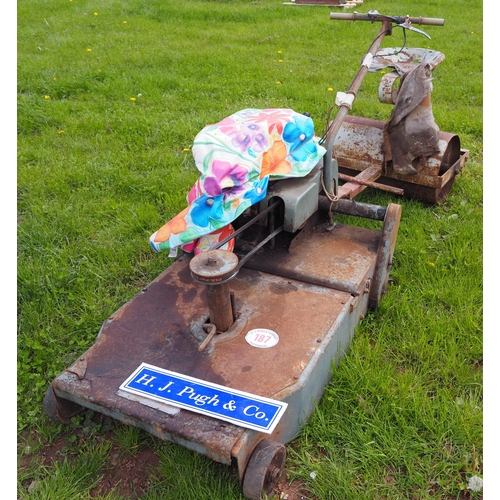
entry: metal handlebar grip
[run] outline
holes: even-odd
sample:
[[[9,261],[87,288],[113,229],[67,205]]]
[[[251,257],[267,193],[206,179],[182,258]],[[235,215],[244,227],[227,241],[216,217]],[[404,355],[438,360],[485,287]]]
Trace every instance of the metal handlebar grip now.
[[[388,16],[382,15],[377,12],[372,14],[348,13],[340,13],[330,12],[330,19],[334,20],[357,21],[368,21],[373,22],[377,21],[381,22],[385,21],[392,22],[399,24],[405,21],[407,17]],[[408,17],[409,21],[413,24],[443,26],[444,24],[444,19],[439,18]]]

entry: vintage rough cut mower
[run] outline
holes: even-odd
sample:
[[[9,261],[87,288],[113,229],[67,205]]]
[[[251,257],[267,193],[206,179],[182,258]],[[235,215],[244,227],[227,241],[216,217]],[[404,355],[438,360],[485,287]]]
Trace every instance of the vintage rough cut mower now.
[[[331,13],[331,19],[382,23],[348,91],[336,95],[337,112],[321,141],[327,152],[308,174],[302,177],[270,180],[265,196],[233,220],[234,232],[209,249],[195,255],[185,252],[151,283],[105,321],[94,345],[50,383],[43,405],[48,417],[67,424],[82,409],[91,409],[236,468],[246,498],[259,499],[272,491],[285,466],[285,447],[307,422],[331,377],[331,367],[345,354],[360,318],[378,305],[387,285],[401,214],[401,205],[391,203],[386,207],[357,202],[352,199],[368,186],[434,203],[443,202],[469,155],[456,135],[439,131],[433,122],[429,94],[430,73],[445,56],[438,52],[422,49],[380,49],[381,41],[397,27],[429,36],[412,25],[444,25],[443,19],[384,16],[372,10],[368,14]],[[348,115],[366,72],[386,69],[379,88],[379,99],[395,105],[388,123]],[[331,222],[333,213],[352,215],[380,221],[380,231]],[[235,251],[221,249],[232,240]]]

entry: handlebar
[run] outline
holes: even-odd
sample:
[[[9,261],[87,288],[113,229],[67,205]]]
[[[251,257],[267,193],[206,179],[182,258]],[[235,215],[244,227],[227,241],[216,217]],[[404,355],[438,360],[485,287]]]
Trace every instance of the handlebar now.
[[[443,26],[444,24],[444,19],[438,18],[430,18],[402,16],[388,16],[382,15],[377,11],[371,10],[367,14],[353,13],[336,13],[334,12],[330,13],[330,19],[334,20],[357,21],[365,21],[376,22],[374,21],[384,22],[384,21],[398,24],[399,25],[403,24],[408,21],[413,24]]]

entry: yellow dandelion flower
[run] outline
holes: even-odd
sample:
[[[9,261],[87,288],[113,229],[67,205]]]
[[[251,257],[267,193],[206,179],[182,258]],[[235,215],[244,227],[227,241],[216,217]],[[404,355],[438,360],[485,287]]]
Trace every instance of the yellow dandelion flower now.
[[[189,148],[185,148],[183,149],[185,152],[189,152],[191,150]]]
[[[54,76],[53,81],[57,81],[57,78],[55,77]]]
[[[136,98],[135,97],[131,97],[130,100],[132,101],[136,101]]]
[[[331,87],[330,86],[327,90],[331,92],[333,91],[333,88]]]
[[[127,23],[126,19],[124,22],[123,20],[123,24],[127,24]]]
[[[276,84],[281,85],[281,82],[279,81],[277,81]]]
[[[91,52],[93,50],[91,48],[87,48],[87,52]]]
[[[431,262],[427,262],[427,264],[433,267],[435,267],[435,263]]]
[[[282,63],[283,61],[281,59],[277,62]]]
[[[96,12],[93,13],[95,14],[93,15],[98,16],[98,13]]]
[[[474,34],[474,32],[472,31],[469,33]]]
[[[60,135],[64,134],[64,130],[59,130],[58,134]]]
[[[50,99],[50,95],[45,95],[44,98],[46,99]]]
[[[278,54],[282,54],[282,51],[280,50],[277,51]]]

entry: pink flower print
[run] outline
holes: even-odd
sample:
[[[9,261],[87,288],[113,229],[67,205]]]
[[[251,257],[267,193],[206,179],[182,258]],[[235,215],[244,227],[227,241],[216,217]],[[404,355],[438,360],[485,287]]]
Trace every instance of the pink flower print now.
[[[193,202],[196,199],[202,196],[203,194],[200,183],[200,179],[199,181],[198,179],[189,192],[187,196],[187,201],[189,204]]]
[[[218,129],[223,133],[230,136],[236,133],[237,129],[235,125],[235,121],[233,118],[229,117],[223,120],[217,124]]]
[[[280,135],[282,134],[284,124],[288,122],[293,112],[291,110],[283,109],[270,109],[262,110],[254,119],[255,123],[263,122],[267,121],[268,125],[268,130],[270,134],[271,134],[275,128]]]
[[[238,164],[233,165],[229,162],[218,160],[214,160],[212,164],[211,174],[204,177],[203,182],[203,188],[206,193],[211,196],[217,196],[221,194],[236,194],[245,189],[244,186],[248,176],[248,172],[246,168]]]

